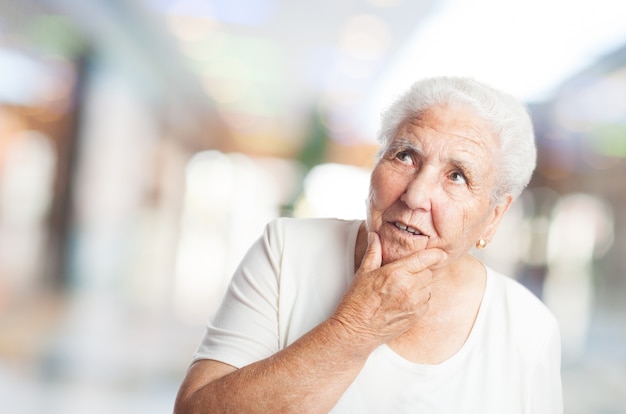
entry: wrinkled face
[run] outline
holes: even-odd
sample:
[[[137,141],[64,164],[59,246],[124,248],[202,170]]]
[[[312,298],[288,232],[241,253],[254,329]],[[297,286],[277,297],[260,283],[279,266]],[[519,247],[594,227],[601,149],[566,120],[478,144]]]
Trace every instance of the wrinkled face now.
[[[485,121],[477,117],[471,109],[458,106],[437,106],[406,122],[401,126],[372,172],[367,224],[368,230],[377,232],[381,240],[383,252],[383,263],[389,263],[421,249],[436,247],[446,251],[449,261],[454,261],[466,253],[481,238],[490,241],[511,199],[497,205],[492,202],[491,196],[494,189],[498,146],[497,138]]]

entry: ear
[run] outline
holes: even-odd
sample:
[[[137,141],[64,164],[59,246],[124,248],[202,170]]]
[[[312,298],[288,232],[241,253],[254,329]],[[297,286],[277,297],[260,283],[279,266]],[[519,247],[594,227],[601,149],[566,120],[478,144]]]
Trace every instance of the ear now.
[[[494,206],[494,209],[488,222],[483,232],[482,238],[489,243],[493,239],[503,217],[510,207],[514,198],[510,195],[507,195],[503,200]]]

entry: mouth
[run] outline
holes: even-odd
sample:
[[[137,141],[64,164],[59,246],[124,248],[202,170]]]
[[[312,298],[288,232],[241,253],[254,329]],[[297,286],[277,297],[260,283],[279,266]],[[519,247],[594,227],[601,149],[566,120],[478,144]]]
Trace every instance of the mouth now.
[[[402,231],[409,233],[413,235],[424,235],[422,232],[417,229],[396,221],[393,224],[396,228]]]

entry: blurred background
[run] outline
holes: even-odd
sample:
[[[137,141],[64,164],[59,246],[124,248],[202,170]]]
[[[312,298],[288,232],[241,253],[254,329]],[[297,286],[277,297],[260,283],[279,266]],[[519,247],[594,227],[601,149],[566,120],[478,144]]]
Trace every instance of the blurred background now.
[[[626,413],[626,85],[626,6],[611,0],[317,0],[0,0],[0,405],[5,413],[169,413],[185,370],[235,265],[269,220],[277,216],[362,218],[376,143],[374,138],[380,110],[413,81],[427,75],[470,75],[512,93],[529,104],[536,126],[540,165],[529,188],[515,204],[491,246],[480,254],[489,265],[522,281],[552,309],[561,323],[563,342],[563,375],[566,413]]]

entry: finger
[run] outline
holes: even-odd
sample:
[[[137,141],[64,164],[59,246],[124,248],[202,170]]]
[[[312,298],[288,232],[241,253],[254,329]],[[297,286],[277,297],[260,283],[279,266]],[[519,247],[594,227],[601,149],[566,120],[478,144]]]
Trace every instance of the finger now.
[[[368,232],[368,244],[367,249],[362,260],[359,270],[367,272],[372,271],[377,269],[381,267],[382,261],[382,251],[379,237],[377,233],[373,232]]]
[[[432,249],[427,249],[416,252],[402,259],[401,258],[401,263],[407,272],[415,273],[420,272],[445,260],[446,256],[445,252],[436,248],[430,248]]]

